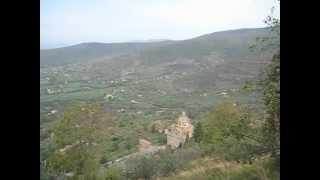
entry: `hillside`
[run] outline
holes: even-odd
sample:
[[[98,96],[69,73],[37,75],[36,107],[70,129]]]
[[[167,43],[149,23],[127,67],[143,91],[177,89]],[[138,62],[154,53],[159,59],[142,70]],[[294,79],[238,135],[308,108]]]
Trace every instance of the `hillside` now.
[[[196,58],[198,59],[205,56],[208,56],[214,52],[220,55],[224,58],[246,57],[248,55],[249,51],[248,47],[254,42],[256,37],[261,37],[268,36],[268,29],[260,28],[258,29],[245,29],[217,32],[186,40],[178,41],[170,41],[168,40],[162,41],[119,43],[85,43],[61,48],[40,50],[40,60],[42,66],[51,65],[60,65],[84,62],[89,62],[95,59],[100,59],[106,57],[113,57],[119,55],[135,55],[141,57],[145,62],[154,63],[174,60],[178,58]]]
[[[142,49],[155,46],[159,46],[170,43],[170,41],[160,41],[162,42],[152,43],[154,42],[146,43],[133,42],[131,43],[82,43],[77,45],[60,48],[40,50],[40,62],[41,66],[56,65],[62,65],[76,63],[87,62],[94,59],[98,58],[107,57],[111,57],[132,52],[136,52]]]
[[[126,110],[126,114],[135,114],[141,110],[141,116],[147,119],[166,118],[161,116],[155,116],[156,111],[162,111],[162,108],[168,108],[169,112],[178,113],[181,109],[192,110],[195,114],[210,107],[218,100],[226,96],[220,94],[224,91],[228,95],[236,94],[241,85],[246,81],[257,77],[262,68],[270,57],[273,51],[255,52],[250,51],[249,46],[254,44],[257,37],[269,36],[267,29],[260,28],[258,29],[244,29],[218,32],[182,41],[167,41],[147,43],[117,43],[113,44],[93,43],[88,43],[62,48],[47,50],[41,50],[41,62],[44,67],[40,68],[40,85],[41,113],[45,120],[50,111],[58,109],[62,110],[62,105],[76,100],[93,101],[102,101],[112,111]],[[113,95],[115,99],[111,102],[106,102],[103,97],[107,94]],[[139,102],[135,104],[130,101],[133,100]],[[55,64],[61,66],[51,66]]]
[[[250,46],[256,42],[256,38],[269,36],[268,29],[262,28],[259,29],[245,29],[226,31],[209,34],[182,41],[174,41],[123,43],[86,43],[67,47],[40,51],[41,58],[40,79],[40,126],[41,160],[46,159],[50,149],[51,129],[57,120],[62,117],[72,104],[88,104],[95,103],[103,110],[97,114],[98,119],[85,125],[97,123],[95,128],[102,130],[101,134],[103,148],[102,163],[118,159],[136,151],[138,138],[146,139],[155,145],[162,145],[164,136],[158,133],[154,133],[149,129],[155,121],[170,125],[178,116],[184,110],[195,124],[200,116],[209,111],[218,103],[231,97],[245,104],[254,103],[258,109],[257,95],[245,96],[239,91],[246,81],[256,79],[263,68],[268,62],[273,52],[272,48],[264,52],[250,51]],[[81,115],[75,113],[76,117]],[[72,115],[70,119],[75,119]]]

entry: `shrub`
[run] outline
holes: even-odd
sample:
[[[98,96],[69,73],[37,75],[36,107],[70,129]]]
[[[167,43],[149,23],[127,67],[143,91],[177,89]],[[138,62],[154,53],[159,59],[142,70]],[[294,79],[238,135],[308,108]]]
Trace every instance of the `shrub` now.
[[[137,179],[141,178],[147,180],[151,179],[156,173],[157,171],[157,164],[156,160],[150,157],[146,157],[142,156],[144,157],[138,157],[128,160],[126,164],[125,171],[126,177],[129,179]]]
[[[161,151],[159,154],[159,160],[158,164],[159,166],[158,171],[158,175],[163,176],[167,176],[179,170],[186,168],[189,163],[193,160],[197,159],[198,158],[202,155],[202,152],[200,148],[196,147],[190,147],[186,148],[180,149],[174,152],[172,152],[169,150]]]
[[[177,162],[175,160],[174,155],[169,151],[171,150],[164,150],[159,153],[159,164],[158,175],[161,176],[167,176],[171,174],[172,172],[176,171],[177,167]]]
[[[262,149],[261,138],[261,127],[257,126],[253,126],[253,124],[257,124],[253,120],[251,113],[245,109],[234,105],[234,102],[230,101],[231,102],[226,102],[217,106],[215,110],[208,115],[204,121],[205,125],[203,140],[201,145],[205,151],[219,155],[229,160],[246,161],[251,161],[254,156]]]
[[[121,173],[119,169],[114,167],[110,167],[109,169],[108,167],[106,174],[104,178],[104,180],[120,180],[121,178]]]

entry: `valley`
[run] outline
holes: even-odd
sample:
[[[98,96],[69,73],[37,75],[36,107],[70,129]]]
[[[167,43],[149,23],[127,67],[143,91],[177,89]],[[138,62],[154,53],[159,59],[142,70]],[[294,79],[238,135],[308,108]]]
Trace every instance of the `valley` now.
[[[222,91],[231,95],[236,93],[240,87],[245,81],[256,78],[262,67],[266,64],[265,60],[269,55],[265,53],[257,54],[249,51],[249,46],[254,43],[254,39],[259,35],[267,34],[264,29],[254,29],[252,30],[242,30],[219,33],[204,36],[185,41],[171,42],[167,45],[152,43],[154,47],[148,47],[142,50],[137,53],[133,52],[123,55],[106,58],[103,55],[97,54],[103,57],[86,60],[87,62],[45,67],[40,68],[40,96],[43,109],[41,109],[42,115],[47,114],[56,108],[61,107],[64,103],[76,100],[93,101],[101,101],[110,109],[117,111],[126,111],[126,113],[136,114],[150,118],[150,115],[155,115],[155,112],[162,112],[161,108],[166,108],[170,112],[185,110],[198,109],[205,109],[211,107],[214,101],[223,98]],[[226,48],[222,49],[221,41],[225,34],[233,37],[240,33],[239,38],[244,38],[237,41],[231,42],[234,48],[230,50]],[[244,49],[245,54],[238,54],[238,58],[231,57],[240,49]],[[193,44],[194,48],[188,52],[188,47],[191,42],[198,42],[199,46]],[[112,95],[113,99],[106,99],[106,95]],[[159,58],[153,58],[157,53]],[[209,44],[208,39],[214,40]],[[93,48],[99,44],[92,44]],[[43,63],[48,59],[42,59]],[[90,48],[90,43],[86,44]]]
[[[152,131],[152,126],[156,121],[165,126],[172,124],[183,111],[191,118],[194,125],[198,122],[219,103],[231,99],[242,104],[251,105],[259,110],[262,105],[258,100],[259,94],[255,93],[247,95],[242,92],[244,84],[248,81],[253,81],[258,79],[262,70],[269,64],[275,49],[259,52],[250,50],[250,46],[256,43],[256,37],[269,37],[268,28],[259,28],[257,29],[243,29],[219,32],[181,41],[169,41],[107,44],[103,43],[87,43],[56,49],[41,50],[40,87],[40,131],[41,161],[46,161],[51,147],[53,132],[52,128],[56,127],[55,122],[65,118],[67,108],[76,104],[84,105],[89,104],[97,104],[102,109],[98,113],[96,120],[92,124],[103,129],[99,138],[103,153],[99,160],[101,166],[108,162],[120,159],[138,151],[138,139],[146,139],[156,146],[164,146],[166,137],[162,134]]]

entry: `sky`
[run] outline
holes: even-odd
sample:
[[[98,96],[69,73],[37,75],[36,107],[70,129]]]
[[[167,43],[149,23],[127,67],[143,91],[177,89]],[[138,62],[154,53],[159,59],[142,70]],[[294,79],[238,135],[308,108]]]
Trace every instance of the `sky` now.
[[[116,42],[124,42],[159,39],[182,40],[218,31],[243,28],[248,28],[265,27],[263,21],[271,12],[271,8],[275,6],[274,16],[280,17],[280,9],[276,0],[40,0],[40,45],[42,49],[61,47],[86,42],[103,42],[107,43]]]

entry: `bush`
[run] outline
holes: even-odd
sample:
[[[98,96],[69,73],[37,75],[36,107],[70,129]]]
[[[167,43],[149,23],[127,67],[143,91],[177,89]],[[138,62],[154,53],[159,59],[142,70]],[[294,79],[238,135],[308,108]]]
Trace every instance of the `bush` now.
[[[250,112],[243,108],[238,107],[234,102],[230,101],[219,105],[216,108],[213,112],[209,113],[204,121],[205,126],[203,138],[201,145],[206,152],[221,156],[228,160],[247,161],[251,161],[256,154],[262,149],[261,138],[261,128],[253,120],[251,112]]]
[[[85,146],[79,145],[66,152],[65,154],[59,153],[61,152],[56,152],[49,157],[48,160],[48,170],[52,171],[58,174],[66,172],[71,172],[75,174],[75,177],[90,176],[90,177],[96,173],[98,172],[99,164],[98,162],[92,154],[87,150]]]
[[[159,160],[158,164],[159,166],[158,171],[158,175],[163,176],[167,176],[179,170],[186,168],[189,163],[193,160],[197,159],[198,158],[202,155],[202,151],[197,147],[187,147],[189,148],[180,149],[175,152],[171,152],[170,150],[161,151],[159,155]]]
[[[137,179],[141,178],[147,180],[151,179],[156,173],[157,171],[157,164],[156,160],[151,157],[146,157],[142,156],[144,157],[138,157],[128,160],[126,164],[125,171],[126,177],[129,179]]]
[[[174,152],[168,149],[160,151],[158,155],[151,157],[138,157],[128,160],[125,165],[125,174],[128,179],[137,179],[141,178],[146,179],[150,179],[156,176],[168,176],[177,171],[186,168],[191,161],[201,157],[202,153],[201,149],[198,147],[192,147],[194,146],[186,148],[180,149]]]
[[[121,178],[121,173],[119,169],[114,167],[110,167],[109,169],[108,167],[104,180],[120,180]]]
[[[164,150],[159,153],[159,161],[158,166],[159,164],[158,175],[161,176],[167,176],[171,174],[172,172],[176,171],[177,167],[177,163],[175,159],[173,154],[169,151],[171,150]]]

